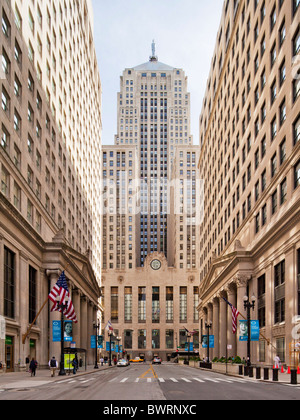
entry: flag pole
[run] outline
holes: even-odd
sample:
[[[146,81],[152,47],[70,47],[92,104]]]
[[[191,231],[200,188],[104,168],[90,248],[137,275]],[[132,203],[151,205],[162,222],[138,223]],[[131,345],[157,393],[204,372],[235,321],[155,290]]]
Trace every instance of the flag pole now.
[[[36,316],[31,324],[28,329],[26,333],[22,335],[22,344],[24,345],[27,338],[31,330],[37,319],[48,302],[49,296],[47,296],[47,298],[41,308],[38,312]],[[67,263],[66,268],[71,264],[69,263]],[[66,269],[62,270],[65,271]]]
[[[33,321],[25,334],[23,334],[22,339],[22,343],[24,346],[27,337],[29,334],[32,328],[40,314],[48,302],[48,296],[47,299],[45,301],[43,305],[37,314],[34,320]]]

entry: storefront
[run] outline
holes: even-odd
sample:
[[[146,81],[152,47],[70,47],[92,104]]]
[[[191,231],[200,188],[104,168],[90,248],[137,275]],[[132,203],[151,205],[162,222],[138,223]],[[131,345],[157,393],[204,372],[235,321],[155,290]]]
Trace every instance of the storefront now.
[[[14,370],[14,337],[10,336],[6,336],[5,339],[5,356],[6,372],[13,372]]]

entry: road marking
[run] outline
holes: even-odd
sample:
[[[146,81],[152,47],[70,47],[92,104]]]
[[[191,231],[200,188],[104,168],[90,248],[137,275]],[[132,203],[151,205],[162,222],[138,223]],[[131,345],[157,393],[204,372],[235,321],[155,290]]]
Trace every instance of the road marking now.
[[[226,379],[220,378],[218,378],[218,381],[220,381],[228,383],[232,383],[232,381]]]
[[[185,378],[181,378],[182,380],[188,383],[191,383],[191,380]]]
[[[139,378],[138,377],[135,381],[135,383],[138,383],[139,382]]]
[[[162,378],[158,378],[159,381],[163,383],[166,381]]]
[[[209,378],[204,378],[205,380],[210,381],[216,383],[218,383],[218,380],[213,379]]]
[[[119,382],[124,383],[128,380],[128,379],[129,378],[125,378]]]
[[[173,379],[175,378],[170,378],[170,380],[177,383],[179,381],[175,379]]]
[[[198,378],[193,378],[194,380],[200,382],[200,383],[204,383],[206,382]]]
[[[147,378],[147,382],[150,383],[151,383],[151,378]]]

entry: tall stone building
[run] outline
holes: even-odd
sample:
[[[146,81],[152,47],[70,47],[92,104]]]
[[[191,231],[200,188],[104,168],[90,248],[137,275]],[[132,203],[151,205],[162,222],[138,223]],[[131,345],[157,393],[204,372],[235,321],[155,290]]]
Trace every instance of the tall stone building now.
[[[201,188],[197,174],[197,162],[199,158],[199,146],[194,146],[190,130],[190,95],[187,90],[187,78],[183,70],[159,62],[155,54],[154,42],[149,62],[124,70],[118,95],[118,127],[114,146],[103,146],[102,162],[103,170],[103,226],[102,257],[103,267],[102,278],[105,312],[104,326],[110,320],[128,355],[150,358],[157,354],[166,359],[179,347],[185,349],[187,340],[185,327],[191,330],[199,328],[196,307],[198,303],[198,289],[197,284],[199,264],[197,260],[198,211],[196,207],[196,195]],[[194,337],[194,346],[198,350],[198,333]]]
[[[59,2],[9,0],[1,2],[1,31],[0,36],[1,66],[1,100],[0,120],[1,138],[0,157],[1,179],[0,208],[0,312],[4,335],[0,342],[0,358],[9,372],[23,367],[27,356],[36,357],[40,365],[47,365],[49,354],[59,356],[59,344],[52,342],[52,321],[58,318],[57,314],[49,314],[48,305],[41,313],[23,344],[23,338],[60,274],[65,269],[72,298],[79,323],[73,328],[73,339],[78,347],[86,350],[87,361],[91,362],[94,358],[90,349],[90,335],[94,334],[93,323],[96,319],[99,308],[98,300],[100,295],[100,221],[97,204],[99,180],[101,125],[101,86],[93,41],[93,15],[90,1]]]
[[[251,318],[260,322],[260,341],[251,343],[251,362],[272,365],[275,356],[279,355],[282,362],[290,366],[300,362],[292,357],[299,336],[300,295],[299,272],[300,238],[299,234],[300,182],[300,127],[299,86],[300,18],[299,1],[225,1],[200,119],[200,134],[201,152],[199,162],[200,177],[204,180],[204,216],[200,232],[200,330],[205,335],[205,321],[211,321],[215,340],[214,357],[223,357],[229,344],[228,356],[248,357],[246,343],[239,340],[239,328],[236,335],[232,334],[231,310],[223,298],[232,303],[245,318],[244,297],[256,298],[255,311],[251,313]]]

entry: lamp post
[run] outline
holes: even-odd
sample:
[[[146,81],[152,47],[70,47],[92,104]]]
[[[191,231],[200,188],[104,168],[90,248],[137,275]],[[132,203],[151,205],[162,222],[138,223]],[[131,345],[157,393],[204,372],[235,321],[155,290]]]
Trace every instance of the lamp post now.
[[[93,327],[94,327],[96,331],[95,348],[95,364],[94,369],[98,369],[99,368],[98,363],[98,354],[97,350],[98,344],[98,331],[100,328],[100,323],[98,319],[97,321],[93,321]]]
[[[118,353],[117,351],[118,357],[117,358],[119,362],[120,356],[120,345],[121,337],[117,336],[119,337],[116,337],[116,339],[118,343]]]
[[[114,332],[110,331],[108,332],[110,341],[109,340],[110,345],[109,352],[109,366],[112,366],[111,357],[111,342],[113,334],[113,333]]]
[[[68,297],[65,297],[65,301],[62,303],[60,303],[60,297],[59,294],[56,298],[57,304],[58,309],[61,311],[61,354],[60,367],[59,376],[65,376],[66,374],[64,367],[64,312],[66,308],[67,310],[68,304]]]
[[[210,330],[212,327],[212,323],[211,321],[209,322],[205,322],[205,327],[207,330],[207,363],[209,363],[210,362],[209,357],[210,341]]]
[[[248,331],[247,346],[247,367],[249,368],[251,365],[251,314],[250,312],[252,308],[254,312],[256,300],[255,296],[252,296],[251,301],[252,299],[252,303],[250,303],[249,298],[248,296],[244,296],[243,300],[244,302],[244,308],[247,312],[247,327]]]

